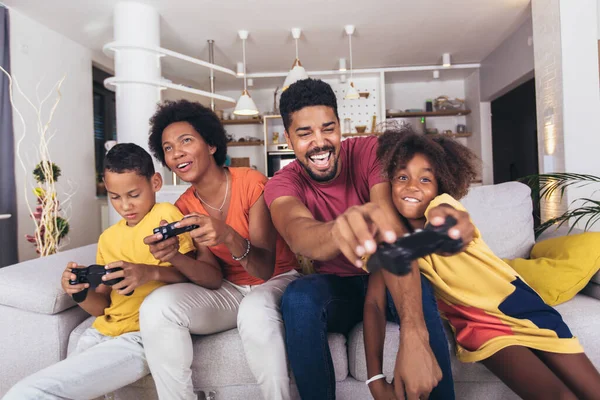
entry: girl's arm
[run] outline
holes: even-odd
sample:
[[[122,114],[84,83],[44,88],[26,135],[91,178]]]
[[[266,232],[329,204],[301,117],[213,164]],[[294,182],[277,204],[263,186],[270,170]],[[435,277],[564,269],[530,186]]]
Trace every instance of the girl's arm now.
[[[383,350],[385,337],[386,321],[385,313],[386,305],[386,287],[381,270],[370,275],[364,307],[364,336],[368,378],[371,378],[382,373],[383,363]],[[382,378],[374,381],[369,384],[369,388],[372,394],[375,399],[381,398],[387,387],[393,395],[393,387],[387,383],[386,379]]]

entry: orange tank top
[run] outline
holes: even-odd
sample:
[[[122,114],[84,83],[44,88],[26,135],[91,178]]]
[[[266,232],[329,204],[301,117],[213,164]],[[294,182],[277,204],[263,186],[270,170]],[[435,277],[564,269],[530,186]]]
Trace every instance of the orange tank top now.
[[[240,168],[228,167],[231,178],[231,194],[230,203],[225,222],[244,238],[249,238],[249,215],[250,209],[263,194],[264,187],[268,179],[261,172],[245,167]],[[224,278],[237,285],[257,285],[263,283],[262,279],[250,275],[241,264],[233,259],[229,250],[224,243],[216,246],[209,247],[210,251],[219,259],[223,268]],[[277,233],[275,267],[273,277],[294,269],[298,269],[297,259],[281,236]],[[194,194],[194,188],[190,186],[180,197],[175,204],[184,215],[194,212],[205,215],[209,214]]]

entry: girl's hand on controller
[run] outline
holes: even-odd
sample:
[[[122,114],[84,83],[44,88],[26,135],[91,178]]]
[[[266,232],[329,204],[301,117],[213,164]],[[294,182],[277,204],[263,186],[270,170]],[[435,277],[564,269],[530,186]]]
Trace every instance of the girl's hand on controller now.
[[[148,236],[144,238],[144,243],[148,245],[151,253],[156,259],[162,262],[168,262],[172,258],[179,253],[179,241],[177,237],[172,237],[166,240],[162,241],[162,234],[159,233]],[[160,221],[160,226],[164,226],[169,223],[165,220]]]
[[[80,292],[85,289],[89,287],[89,284],[81,284],[71,285],[68,281],[76,279],[76,275],[72,273],[71,269],[80,268],[85,268],[85,266],[80,266],[74,262],[69,262],[61,277],[61,285],[64,291],[71,296],[76,293]]]
[[[152,280],[152,273],[153,269],[151,266],[139,264],[135,264],[122,261],[117,261],[104,266],[108,269],[119,267],[123,269],[122,270],[109,273],[103,276],[101,280],[105,281],[123,277],[123,280],[113,285],[112,284],[112,289],[117,291],[118,294],[124,295],[133,292],[138,287]]]
[[[457,221],[456,225],[449,229],[448,236],[454,239],[462,239],[463,245],[462,251],[474,240],[475,228],[468,213],[457,209],[450,205],[443,203],[431,209],[428,214],[427,217],[432,226],[439,226],[445,223],[446,216],[453,216]],[[442,253],[441,255],[447,256],[452,254]]]

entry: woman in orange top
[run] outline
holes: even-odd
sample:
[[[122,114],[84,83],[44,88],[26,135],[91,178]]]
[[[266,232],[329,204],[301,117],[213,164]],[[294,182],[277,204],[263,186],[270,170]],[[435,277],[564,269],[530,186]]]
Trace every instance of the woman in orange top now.
[[[151,120],[149,146],[155,157],[192,186],[176,201],[176,206],[188,217],[180,222],[180,226],[199,225],[191,234],[197,250],[197,258],[215,268],[182,271],[192,282],[165,286],[153,292],[145,301],[140,311],[140,325],[149,366],[160,398],[194,399],[191,369],[193,351],[190,334],[210,334],[238,327],[247,361],[266,399],[287,399],[291,398],[285,351],[283,324],[279,308],[282,294],[289,283],[298,277],[296,257],[274,229],[262,194],[267,178],[259,172],[248,168],[225,168],[224,164],[227,150],[225,131],[217,116],[207,108],[197,103],[181,100],[162,103]],[[145,238],[155,258],[167,262],[178,250],[178,242],[174,237],[161,242],[160,234]],[[221,286],[212,291],[201,286],[206,279],[206,270],[221,274]]]

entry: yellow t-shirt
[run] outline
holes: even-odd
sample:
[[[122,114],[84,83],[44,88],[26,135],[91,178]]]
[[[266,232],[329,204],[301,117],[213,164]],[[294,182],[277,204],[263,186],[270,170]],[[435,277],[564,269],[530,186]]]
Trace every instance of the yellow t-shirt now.
[[[558,312],[544,303],[541,297],[523,281],[516,271],[494,254],[483,240],[479,231],[475,229],[474,239],[463,252],[447,257],[434,254],[419,259],[418,263],[422,274],[432,283],[442,317],[448,320],[454,332],[457,345],[457,357],[464,362],[475,362],[487,358],[503,348],[512,345],[519,345],[543,351],[559,353],[579,353],[583,351],[577,339],[574,337]],[[426,215],[431,208],[444,203],[448,204],[459,210],[466,210],[461,204],[449,195],[443,194],[435,198],[428,207]]]
[[[124,219],[115,224],[102,233],[99,239],[96,263],[100,265],[106,265],[112,262],[121,261],[139,264],[156,265],[163,267],[171,267],[171,263],[161,263],[150,253],[148,245],[144,244],[143,239],[153,233],[153,229],[159,226],[162,219],[171,222],[182,220],[183,215],[174,205],[167,203],[157,203],[147,215],[134,227],[127,226]],[[104,311],[104,315],[97,317],[92,326],[101,333],[108,336],[116,336],[129,332],[139,331],[139,309],[145,297],[155,289],[163,285],[163,282],[152,281],[136,288],[131,296],[120,295],[114,289],[110,294],[110,305]],[[180,243],[180,251],[183,255],[196,249],[188,232],[178,236]]]

